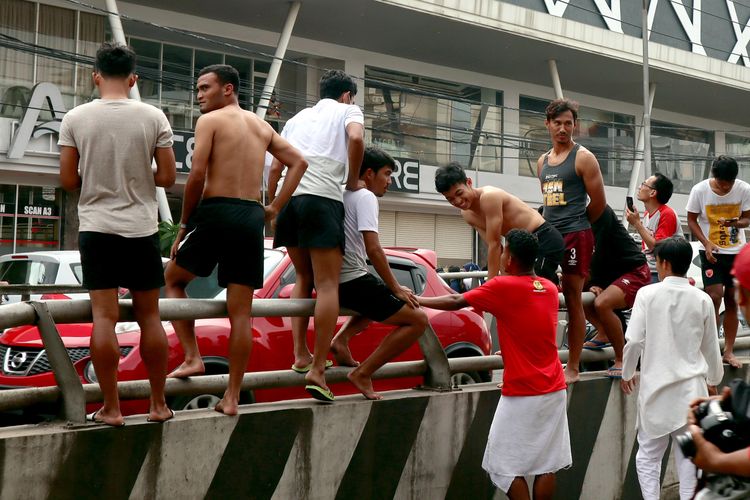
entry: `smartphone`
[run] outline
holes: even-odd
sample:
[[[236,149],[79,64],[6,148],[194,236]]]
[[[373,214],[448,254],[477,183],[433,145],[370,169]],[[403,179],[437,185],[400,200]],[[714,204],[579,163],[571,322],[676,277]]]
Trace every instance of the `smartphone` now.
[[[628,210],[632,211],[630,212],[635,212],[634,201],[632,196],[626,196],[626,203]]]

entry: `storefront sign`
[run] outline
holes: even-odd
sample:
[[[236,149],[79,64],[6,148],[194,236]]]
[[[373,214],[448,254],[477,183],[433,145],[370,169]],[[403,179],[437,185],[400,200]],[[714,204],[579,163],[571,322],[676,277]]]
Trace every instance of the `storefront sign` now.
[[[174,131],[174,142],[173,146],[176,162],[177,172],[188,173],[190,172],[192,165],[192,158],[195,140],[194,139],[194,132],[190,131]]]
[[[32,95],[23,117],[10,145],[7,155],[8,159],[22,159],[32,137],[37,138],[49,134],[59,134],[60,124],[66,111],[60,91],[55,85],[46,82],[37,84],[32,90]],[[39,122],[39,117],[46,103],[52,112],[54,120],[46,122]]]
[[[21,216],[38,217],[57,217],[59,213],[58,207],[53,205],[19,205],[17,211],[17,215]],[[16,207],[14,203],[0,203],[0,215],[13,215]]]
[[[391,176],[392,182],[389,187],[389,191],[419,193],[419,178],[420,166],[418,160],[401,158],[394,158],[396,164],[396,168]]]

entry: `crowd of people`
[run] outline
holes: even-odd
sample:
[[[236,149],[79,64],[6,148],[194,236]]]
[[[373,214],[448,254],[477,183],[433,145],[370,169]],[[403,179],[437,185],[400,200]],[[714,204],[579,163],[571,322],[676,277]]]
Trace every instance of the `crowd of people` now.
[[[228,386],[216,410],[227,415],[237,415],[241,382],[252,348],[250,314],[254,290],[262,286],[265,223],[274,224],[274,246],[285,246],[296,270],[293,298],[317,296],[314,312],[315,341],[312,352],[305,338],[309,318],[293,318],[294,360],[291,369],[304,375],[306,392],[323,402],[336,400],[324,377],[330,353],[338,365],[352,367],[347,378],[368,399],[380,399],[371,382],[372,373],[417,341],[428,323],[423,307],[449,310],[472,306],[495,315],[504,364],[502,394],[490,432],[483,465],[496,485],[513,498],[530,498],[525,476],[534,475],[533,497],[550,499],[555,489],[555,472],[572,464],[566,412],[566,387],[579,381],[581,350],[612,347],[616,358],[607,373],[629,395],[636,386],[636,366],[640,360],[637,472],[644,498],[658,498],[661,461],[670,436],[685,429],[688,421],[673,410],[714,392],[724,373],[717,335],[718,307],[724,301],[725,363],[742,366],[732,351],[738,323],[735,279],[739,280],[739,304],[750,309],[750,261],[742,229],[750,226],[750,186],[737,178],[737,161],[723,156],[712,163],[711,178],[693,187],[687,206],[689,228],[702,245],[701,259],[705,293],[689,285],[685,275],[693,253],[668,202],[674,189],[668,177],[656,172],[642,183],[636,195],[645,208],[642,214],[632,205],[624,215],[643,241],[639,248],[607,201],[597,157],[572,139],[578,120],[578,104],[560,98],[548,104],[545,121],[553,146],[537,160],[543,210],[536,211],[514,195],[494,186],[475,186],[458,162],[437,168],[435,186],[487,243],[487,281],[469,291],[458,282],[455,293],[425,299],[397,283],[378,239],[378,198],[385,194],[397,165],[385,151],[365,145],[363,113],[355,103],[357,84],[342,70],[326,70],[320,81],[320,101],[289,119],[281,133],[238,104],[239,73],[229,65],[211,65],[199,71],[196,88],[201,115],[196,124],[192,167],[186,183],[179,231],[166,270],[162,270],[158,243],[156,186],[169,187],[176,181],[172,131],[164,112],[127,97],[137,80],[135,52],[125,46],[105,42],[97,51],[93,76],[100,98],[69,111],[60,126],[61,182],[65,190],[79,190],[79,239],[84,285],[90,292],[94,325],[91,338],[92,359],[105,401],[88,419],[112,426],[124,425],[117,392],[118,348],[114,328],[118,318],[117,287],[130,288],[152,391],[148,420],[161,423],[174,417],[163,396],[167,369],[167,344],[158,309],[159,288],[166,285],[167,297],[186,298],[186,286],[197,276],[208,276],[217,265],[219,284],[227,289],[227,309],[231,327]],[[184,378],[205,372],[191,321],[173,321],[185,359],[169,376]],[[743,474],[750,470],[748,454],[725,457],[692,428],[699,451],[694,463],[708,469],[720,469],[726,464]],[[362,363],[353,358],[348,342],[374,320],[396,327]],[[557,353],[558,285],[562,291],[569,316],[569,360],[563,367]],[[676,451],[683,499],[694,489],[695,466]],[[260,204],[265,153],[272,155],[268,205]],[[356,312],[334,337],[340,306]],[[617,311],[633,307],[626,333]],[[596,327],[598,336],[584,343],[586,320]],[[582,291],[596,295],[592,305],[583,307]],[[368,258],[379,276],[369,272]]]

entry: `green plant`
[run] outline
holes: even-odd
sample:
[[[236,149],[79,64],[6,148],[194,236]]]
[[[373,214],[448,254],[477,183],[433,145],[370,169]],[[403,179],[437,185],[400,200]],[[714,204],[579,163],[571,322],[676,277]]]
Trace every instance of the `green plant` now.
[[[170,251],[180,229],[179,224],[168,220],[159,221],[159,231],[160,249],[162,257],[170,257]]]

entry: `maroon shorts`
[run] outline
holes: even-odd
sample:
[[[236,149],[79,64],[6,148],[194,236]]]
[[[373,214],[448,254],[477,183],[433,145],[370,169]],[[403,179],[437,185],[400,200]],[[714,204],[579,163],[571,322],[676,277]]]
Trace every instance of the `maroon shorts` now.
[[[593,254],[595,241],[592,229],[588,229],[564,234],[563,237],[565,248],[561,265],[563,275],[568,274],[575,274],[586,278],[589,276],[591,260]]]
[[[625,294],[625,299],[628,309],[633,306],[636,294],[639,289],[651,283],[651,273],[647,264],[643,264],[643,265],[622,276],[613,282],[610,286],[614,285],[621,289]]]

